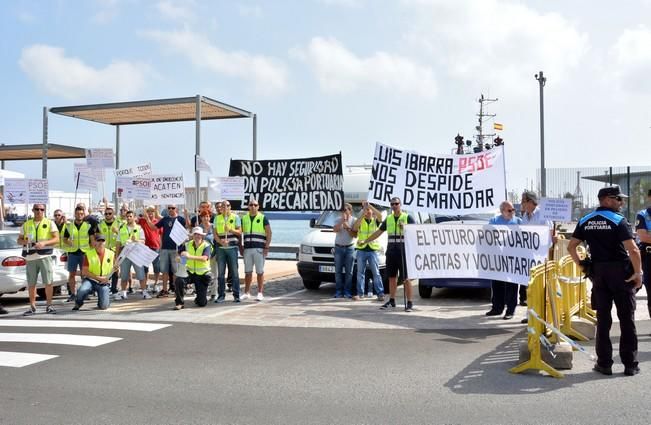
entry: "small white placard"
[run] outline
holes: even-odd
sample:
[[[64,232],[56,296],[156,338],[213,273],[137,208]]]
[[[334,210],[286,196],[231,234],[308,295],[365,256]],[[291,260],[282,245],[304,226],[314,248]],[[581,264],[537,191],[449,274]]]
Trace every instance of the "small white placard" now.
[[[541,209],[542,218],[546,220],[560,222],[570,222],[572,215],[572,200],[564,198],[559,199],[555,198],[540,198],[539,208]]]

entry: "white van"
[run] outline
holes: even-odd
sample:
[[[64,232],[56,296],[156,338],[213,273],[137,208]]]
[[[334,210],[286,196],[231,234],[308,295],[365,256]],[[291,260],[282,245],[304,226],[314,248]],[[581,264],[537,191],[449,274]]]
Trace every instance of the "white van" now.
[[[334,257],[335,235],[333,227],[340,218],[342,211],[323,211],[318,218],[310,221],[311,231],[303,237],[300,246],[297,268],[306,289],[313,290],[318,290],[322,282],[335,282],[335,268]],[[367,199],[372,166],[349,166],[347,171],[344,175],[344,201],[352,204],[354,218],[360,217],[362,201]],[[385,275],[386,261],[385,253],[387,245],[387,236],[385,232],[378,240],[380,244],[379,260],[380,270],[386,292],[388,293],[388,280]],[[356,284],[356,264],[353,270],[353,292],[355,292]],[[387,208],[379,208],[385,218],[387,212]],[[367,269],[367,277],[371,276]]]

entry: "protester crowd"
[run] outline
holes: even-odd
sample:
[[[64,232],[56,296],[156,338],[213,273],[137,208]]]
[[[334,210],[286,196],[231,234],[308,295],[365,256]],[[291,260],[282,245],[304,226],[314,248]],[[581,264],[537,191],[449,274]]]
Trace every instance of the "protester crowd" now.
[[[22,247],[25,260],[30,308],[23,314],[27,317],[36,313],[36,287],[39,275],[45,287],[46,313],[55,315],[56,311],[52,303],[53,293],[54,248],[65,253],[68,276],[68,302],[74,303],[73,310],[78,311],[91,294],[97,295],[97,307],[102,310],[107,309],[112,301],[125,300],[133,296],[148,299],[154,295],[159,298],[169,297],[171,292],[176,293],[175,310],[184,308],[183,294],[190,284],[195,292],[195,304],[204,307],[210,300],[220,304],[226,301],[226,285],[227,273],[232,282],[229,287],[235,303],[251,297],[252,274],[255,268],[257,283],[256,301],[264,300],[264,264],[269,251],[272,234],[268,219],[258,210],[259,204],[254,198],[248,202],[248,211],[241,217],[233,213],[229,201],[216,202],[213,210],[210,202],[202,202],[196,215],[189,217],[186,209],[181,216],[176,205],[167,205],[167,214],[161,215],[155,206],[146,207],[143,213],[138,215],[124,203],[117,214],[109,205],[102,212],[102,218],[90,213],[83,203],[77,204],[72,218],[67,219],[61,210],[55,210],[51,219],[47,217],[44,204],[33,204],[32,215],[19,230],[18,242]],[[137,264],[127,255],[120,255],[129,244],[143,244],[156,255],[152,263],[155,290],[152,295],[147,284],[149,273],[148,267]],[[187,230],[187,238],[179,244],[172,238],[172,231],[177,223]],[[238,254],[244,258],[245,285],[244,292],[240,293]],[[77,286],[77,275],[81,276],[81,285]],[[0,305],[0,314],[7,313]]]

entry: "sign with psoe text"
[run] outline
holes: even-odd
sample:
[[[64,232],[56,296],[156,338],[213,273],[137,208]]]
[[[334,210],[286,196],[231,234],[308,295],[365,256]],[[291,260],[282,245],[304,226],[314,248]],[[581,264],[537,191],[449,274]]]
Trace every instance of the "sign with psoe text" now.
[[[376,143],[368,200],[378,205],[389,206],[391,197],[400,197],[404,210],[447,214],[462,214],[492,212],[498,208],[505,195],[505,174],[503,146],[498,147],[475,154],[431,156],[382,144]]]

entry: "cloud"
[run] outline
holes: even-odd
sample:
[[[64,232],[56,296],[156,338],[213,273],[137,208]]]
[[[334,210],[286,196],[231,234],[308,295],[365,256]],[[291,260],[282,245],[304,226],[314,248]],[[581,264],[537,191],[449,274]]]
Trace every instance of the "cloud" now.
[[[639,26],[638,28],[625,30],[618,38],[609,51],[609,66],[611,74],[619,88],[630,93],[637,94],[648,95],[651,91],[651,81],[648,76],[651,72],[651,30],[644,26]]]
[[[256,93],[264,95],[274,95],[284,92],[288,86],[288,72],[284,64],[278,60],[268,56],[256,55],[241,51],[228,52],[213,44],[203,36],[188,30],[180,31],[144,31],[142,35],[157,42],[164,48],[187,57],[197,68],[206,69],[230,77],[242,79],[251,82]]]
[[[334,38],[328,38],[314,37],[306,49],[295,48],[289,53],[296,58],[304,60],[312,70],[316,77],[322,90],[328,93],[349,93],[364,87],[380,88],[384,90],[427,97],[434,97],[437,92],[437,86],[432,69],[419,65],[407,58],[380,51],[368,57],[358,57]]]
[[[570,71],[577,69],[589,48],[588,37],[562,16],[556,13],[541,13],[518,2],[507,0],[458,0],[454,2],[443,0],[403,0],[404,4],[413,10],[415,18],[412,28],[405,35],[405,39],[421,52],[439,62],[452,76],[476,81],[502,91],[519,92],[523,86],[531,86],[534,72],[541,69],[558,81],[563,79]]]
[[[196,5],[193,0],[180,1],[162,0],[156,4],[156,8],[160,15],[167,19],[184,22],[193,20],[195,16],[192,10]]]
[[[112,21],[119,13],[119,0],[95,0],[95,2],[98,6],[98,11],[93,15],[92,20],[93,22],[101,24],[106,24]]]
[[[240,15],[244,17],[259,18],[263,17],[263,12],[262,8],[258,5],[239,5],[238,10]]]
[[[39,86],[48,94],[62,97],[68,99],[79,99],[97,97],[112,99],[127,99],[139,93],[145,85],[147,67],[140,64],[135,64],[124,61],[115,61],[100,70],[86,64],[80,59],[73,57],[67,57],[63,48],[45,45],[36,44],[23,49],[19,62],[20,66],[27,76]]]
[[[319,2],[326,5],[339,6],[354,8],[358,8],[362,6],[363,2],[363,0],[319,0]]]

